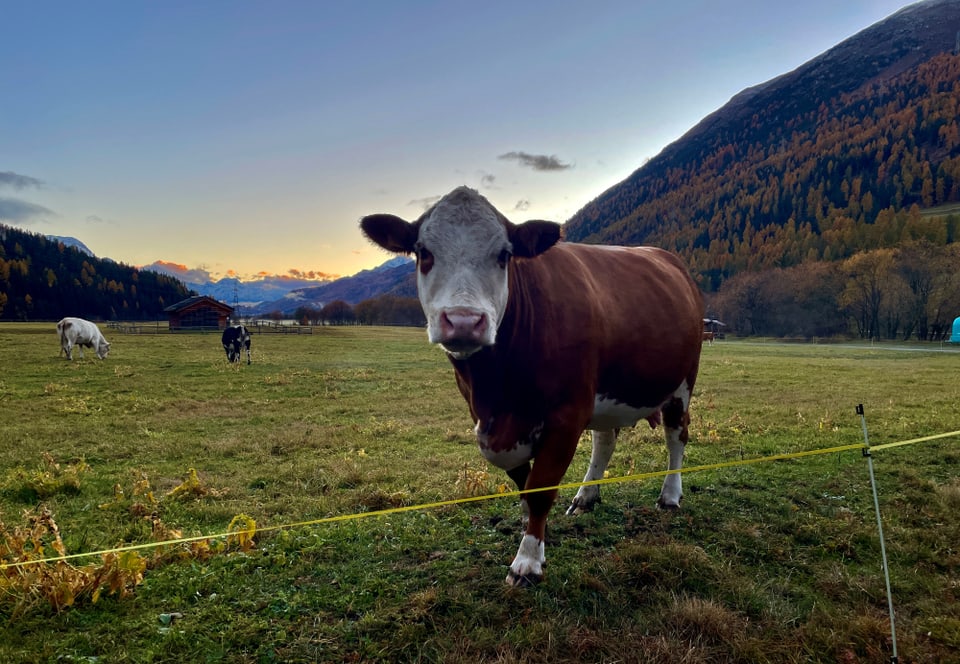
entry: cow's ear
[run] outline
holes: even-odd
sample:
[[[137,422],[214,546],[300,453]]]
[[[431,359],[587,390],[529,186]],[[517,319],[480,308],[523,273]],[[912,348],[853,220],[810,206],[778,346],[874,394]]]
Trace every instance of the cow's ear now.
[[[562,229],[559,223],[549,221],[533,220],[518,225],[512,224],[508,227],[508,234],[513,247],[514,256],[530,258],[545,252],[560,240],[562,236]]]
[[[363,217],[360,223],[362,232],[374,243],[387,250],[395,253],[408,254],[414,251],[414,246],[417,240],[418,232],[418,224],[409,222],[396,216],[388,214],[375,214]]]

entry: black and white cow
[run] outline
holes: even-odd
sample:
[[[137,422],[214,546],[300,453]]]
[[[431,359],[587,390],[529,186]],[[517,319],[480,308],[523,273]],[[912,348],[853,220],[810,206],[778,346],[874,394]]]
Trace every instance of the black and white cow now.
[[[222,344],[226,353],[229,362],[234,363],[240,363],[242,351],[245,349],[249,365],[251,362],[251,337],[247,329],[241,324],[226,327],[222,336]]]

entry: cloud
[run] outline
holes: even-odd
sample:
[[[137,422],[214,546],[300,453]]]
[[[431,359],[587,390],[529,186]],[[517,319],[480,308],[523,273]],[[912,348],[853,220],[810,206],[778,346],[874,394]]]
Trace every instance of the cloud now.
[[[531,204],[529,200],[525,199],[520,199],[514,207],[514,211],[524,211],[528,210]]]
[[[496,175],[485,173],[481,173],[481,186],[488,189],[494,188],[494,183],[496,179]]]
[[[159,260],[147,265],[141,266],[140,270],[148,270],[172,276],[188,283],[201,284],[211,283],[213,280],[209,271],[202,268],[189,268],[185,265]]]
[[[89,215],[85,217],[85,222],[92,224],[116,224],[116,222],[108,219],[103,218],[97,215]]]
[[[54,212],[44,207],[18,199],[8,198],[0,198],[0,220],[17,223],[26,224],[41,219],[52,216],[56,216]]]
[[[0,172],[0,187],[5,186],[10,187],[16,190],[20,190],[31,187],[41,189],[45,183],[38,179],[8,171],[6,172]]]
[[[522,166],[526,166],[538,171],[557,171],[566,170],[572,168],[571,164],[564,163],[555,155],[535,155],[519,151],[513,151],[497,156],[501,160],[509,160],[516,161]]]
[[[316,281],[320,280],[327,281],[331,281],[339,278],[339,275],[332,274],[311,270],[301,270],[294,268],[289,268],[288,275],[276,275],[277,278],[282,279],[291,278],[295,280]]]
[[[428,210],[442,198],[442,196],[433,196],[424,198],[411,200],[407,205],[420,207],[424,212]]]

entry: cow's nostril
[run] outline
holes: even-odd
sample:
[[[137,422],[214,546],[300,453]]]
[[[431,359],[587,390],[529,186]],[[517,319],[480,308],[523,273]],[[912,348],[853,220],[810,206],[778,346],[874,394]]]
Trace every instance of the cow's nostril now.
[[[487,316],[483,313],[465,309],[455,309],[442,312],[440,319],[443,340],[457,339],[475,341],[480,340],[486,332],[487,326]]]

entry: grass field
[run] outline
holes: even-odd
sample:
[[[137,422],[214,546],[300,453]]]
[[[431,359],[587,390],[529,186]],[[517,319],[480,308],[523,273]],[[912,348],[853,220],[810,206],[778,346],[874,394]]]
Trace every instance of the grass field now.
[[[528,662],[888,662],[892,652],[876,524],[865,459],[858,450],[686,474],[683,509],[673,515],[654,510],[660,478],[605,486],[597,511],[575,518],[562,514],[574,491],[563,490],[548,529],[546,581],[533,589],[510,589],[502,582],[519,542],[520,515],[516,497],[309,525],[287,525],[495,492],[507,478],[481,460],[448,363],[420,329],[325,328],[310,336],[255,335],[252,365],[228,366],[216,335],[110,335],[110,358],[67,361],[59,355],[53,325],[1,324],[0,329],[0,551],[2,562],[56,555],[55,523],[67,555],[204,535],[257,526],[252,542],[244,535],[8,569],[0,574],[0,662],[321,662],[359,661]],[[705,346],[685,463],[689,467],[863,442],[856,404],[863,403],[873,445],[960,430],[960,353],[924,347],[777,344],[731,341]],[[894,598],[900,662],[960,662],[960,436],[874,452]],[[662,433],[644,426],[624,431],[609,474],[616,476],[661,471],[667,466]],[[579,481],[589,458],[586,436],[565,481]]]

